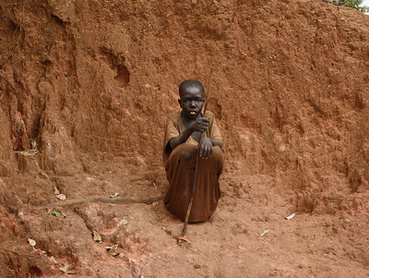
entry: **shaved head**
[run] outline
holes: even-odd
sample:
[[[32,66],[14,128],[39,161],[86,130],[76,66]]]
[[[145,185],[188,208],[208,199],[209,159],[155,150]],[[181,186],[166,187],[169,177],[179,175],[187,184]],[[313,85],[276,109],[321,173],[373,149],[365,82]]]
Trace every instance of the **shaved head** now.
[[[201,92],[204,96],[204,88],[201,82],[198,81],[193,79],[189,79],[182,82],[179,87],[179,93],[180,97],[182,97],[182,93],[188,88],[193,87],[197,87]]]

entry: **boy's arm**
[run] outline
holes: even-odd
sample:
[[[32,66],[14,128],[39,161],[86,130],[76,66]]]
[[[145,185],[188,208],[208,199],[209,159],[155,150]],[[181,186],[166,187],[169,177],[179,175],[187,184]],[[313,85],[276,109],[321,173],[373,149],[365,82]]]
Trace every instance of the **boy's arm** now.
[[[172,150],[179,145],[186,142],[188,138],[192,135],[193,132],[202,132],[206,131],[209,123],[209,119],[205,117],[201,117],[195,121],[190,124],[183,132],[169,141],[169,145],[171,149]]]
[[[187,141],[187,140],[191,135],[193,132],[188,128],[182,132],[182,133],[175,137],[170,140],[169,143],[168,143],[171,149],[172,150],[179,145]]]
[[[222,142],[218,141],[220,140],[215,140],[211,139],[210,140],[213,146],[217,146],[221,148],[222,151],[222,144],[223,146]]]
[[[222,145],[223,147],[222,139],[215,117],[213,113],[207,110],[206,114],[210,119],[210,123],[212,124],[209,136],[202,139],[204,140],[200,149],[200,153],[202,157],[207,157],[211,155],[212,155],[214,146],[220,147],[222,151]]]
[[[216,146],[220,147],[222,151],[222,142],[208,138],[209,137],[204,137],[202,140],[200,148],[200,156],[203,157],[208,157],[212,155],[213,151],[213,147]]]

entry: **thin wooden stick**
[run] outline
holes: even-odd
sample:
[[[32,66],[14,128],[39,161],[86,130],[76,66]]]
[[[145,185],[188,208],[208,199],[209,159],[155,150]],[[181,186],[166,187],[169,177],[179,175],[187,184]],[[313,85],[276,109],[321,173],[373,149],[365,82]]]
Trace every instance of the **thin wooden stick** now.
[[[184,224],[182,232],[182,236],[185,236],[187,228],[189,217],[190,215],[193,202],[197,176],[198,171],[198,167],[200,152],[200,148],[204,132],[202,132],[200,138],[198,145],[196,157],[195,171],[194,175],[192,191],[191,193],[189,205],[188,206]],[[207,98],[204,108],[203,115],[204,117],[207,109],[207,105],[210,98],[210,90],[211,80],[213,69],[212,67],[211,69],[210,76],[209,80]]]

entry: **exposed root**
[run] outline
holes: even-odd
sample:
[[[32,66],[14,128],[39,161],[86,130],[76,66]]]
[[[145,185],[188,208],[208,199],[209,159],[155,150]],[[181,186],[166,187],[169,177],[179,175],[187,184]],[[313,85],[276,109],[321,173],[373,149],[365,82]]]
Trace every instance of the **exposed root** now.
[[[46,208],[61,207],[65,207],[77,205],[86,203],[97,202],[115,204],[137,203],[152,203],[164,199],[165,195],[161,195],[156,197],[142,198],[133,199],[131,198],[113,199],[103,198],[99,198],[81,199],[69,200],[56,203],[43,206],[34,206],[31,208],[36,209]]]
[[[16,91],[16,90],[9,80],[0,73],[0,77],[4,79],[12,89],[14,94],[15,94],[15,95],[19,100],[19,96]]]

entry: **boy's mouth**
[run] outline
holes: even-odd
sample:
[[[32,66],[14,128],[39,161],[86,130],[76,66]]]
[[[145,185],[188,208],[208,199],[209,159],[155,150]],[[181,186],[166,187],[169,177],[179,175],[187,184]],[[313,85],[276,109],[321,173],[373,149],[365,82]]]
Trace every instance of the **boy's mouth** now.
[[[198,113],[195,111],[190,111],[189,114],[192,115],[196,115]]]

